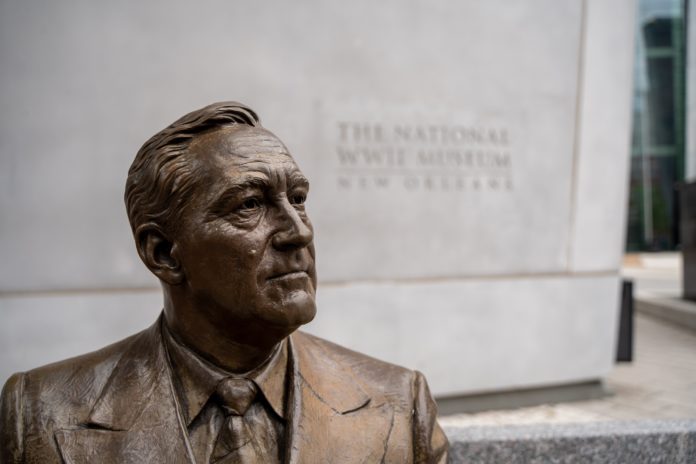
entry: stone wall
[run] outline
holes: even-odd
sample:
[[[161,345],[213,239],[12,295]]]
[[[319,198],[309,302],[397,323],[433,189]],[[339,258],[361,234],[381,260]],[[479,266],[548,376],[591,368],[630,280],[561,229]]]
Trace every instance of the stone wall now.
[[[308,209],[315,225],[319,277],[319,315],[306,329],[369,354],[424,371],[438,396],[599,379],[613,365],[619,302],[619,269],[624,237],[633,43],[633,0],[427,1],[322,1],[241,3],[224,1],[74,2],[3,2],[0,6],[0,103],[0,257],[0,380],[17,371],[86,351],[118,339],[154,321],[161,306],[157,283],[137,259],[124,210],[121,194],[128,166],[143,140],[184,113],[216,100],[237,99],[257,109],[265,125],[285,141],[312,183]]]

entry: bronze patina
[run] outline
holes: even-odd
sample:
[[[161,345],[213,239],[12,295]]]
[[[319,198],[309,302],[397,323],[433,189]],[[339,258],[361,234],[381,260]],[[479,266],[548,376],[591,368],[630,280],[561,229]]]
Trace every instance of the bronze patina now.
[[[254,110],[235,102],[220,102],[185,115],[146,142],[136,156],[127,178],[125,200],[136,246],[143,263],[160,279],[164,297],[163,314],[149,329],[95,352],[11,376],[3,389],[0,416],[0,463],[8,463],[400,463],[445,463],[448,442],[436,421],[436,408],[422,374],[359,354],[297,330],[315,317],[316,276],[312,226],[305,209],[310,185],[281,140],[262,127]]]

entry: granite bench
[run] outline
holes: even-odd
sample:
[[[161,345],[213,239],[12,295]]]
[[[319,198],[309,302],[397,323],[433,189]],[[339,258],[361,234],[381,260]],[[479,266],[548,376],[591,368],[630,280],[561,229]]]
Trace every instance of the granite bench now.
[[[524,463],[628,463],[632,464],[649,463],[696,464],[696,419],[680,420],[651,420],[565,424],[549,424],[504,426],[444,427],[450,441],[450,463],[503,463],[507,464]]]

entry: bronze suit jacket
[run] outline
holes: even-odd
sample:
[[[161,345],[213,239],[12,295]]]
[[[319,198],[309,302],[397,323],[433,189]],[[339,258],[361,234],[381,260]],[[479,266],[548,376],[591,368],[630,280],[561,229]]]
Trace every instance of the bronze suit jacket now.
[[[174,388],[158,322],[146,330],[98,351],[12,376],[3,389],[0,413],[0,463],[167,463],[194,463]],[[373,359],[304,333],[298,332],[289,337],[288,424],[285,458],[287,463],[442,463],[446,461],[447,441],[436,421],[436,409],[422,374]]]

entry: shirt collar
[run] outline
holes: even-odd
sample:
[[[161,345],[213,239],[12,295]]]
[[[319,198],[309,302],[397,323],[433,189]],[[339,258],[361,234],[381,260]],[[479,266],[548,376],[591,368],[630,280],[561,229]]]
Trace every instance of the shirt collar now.
[[[205,360],[174,338],[164,322],[163,325],[163,337],[175,377],[178,381],[178,396],[184,412],[187,426],[196,418],[214,392],[218,383],[224,378],[237,376],[253,380],[275,413],[281,418],[285,418],[285,385],[287,366],[287,344],[285,339],[281,342],[269,359],[253,370],[241,376],[229,373]]]

